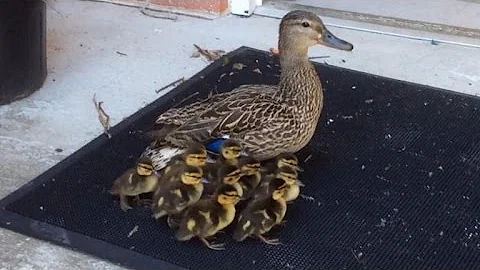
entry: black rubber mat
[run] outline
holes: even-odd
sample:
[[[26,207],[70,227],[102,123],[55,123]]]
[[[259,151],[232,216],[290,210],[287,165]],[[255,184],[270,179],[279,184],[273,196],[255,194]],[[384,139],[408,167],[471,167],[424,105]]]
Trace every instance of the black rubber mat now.
[[[289,206],[286,226],[275,230],[271,235],[279,237],[283,245],[271,246],[252,240],[239,243],[233,242],[228,233],[220,238],[226,241],[226,251],[215,251],[205,248],[199,240],[183,243],[176,242],[166,222],[154,223],[148,208],[137,208],[127,213],[121,212],[117,200],[106,192],[113,180],[131,165],[147,144],[141,132],[148,128],[158,114],[174,104],[190,96],[189,102],[206,96],[212,91],[227,91],[243,83],[277,83],[279,71],[274,58],[267,53],[243,47],[214,63],[186,82],[113,128],[113,139],[100,136],[71,156],[1,201],[1,225],[9,229],[83,251],[136,269],[158,269],[175,266],[194,269],[295,269],[350,268],[412,269],[424,268],[461,269],[480,267],[480,121],[480,100],[474,97],[326,65],[317,65],[325,90],[325,108],[316,134],[308,146],[299,153],[305,172],[300,176],[305,185],[302,197]],[[241,70],[232,68],[237,62],[247,65]],[[139,229],[129,236],[135,225]]]

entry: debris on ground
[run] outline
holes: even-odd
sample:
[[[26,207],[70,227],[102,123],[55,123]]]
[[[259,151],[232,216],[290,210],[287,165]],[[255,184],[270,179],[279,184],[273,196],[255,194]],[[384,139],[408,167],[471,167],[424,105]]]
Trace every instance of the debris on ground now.
[[[217,60],[223,56],[226,52],[223,50],[210,50],[204,49],[195,44],[193,44],[197,52],[194,51],[194,52],[191,57],[198,57],[201,55],[205,57],[208,61],[213,61]]]
[[[311,153],[310,155],[305,158],[304,163],[305,163],[311,159],[312,157]]]
[[[155,91],[157,93],[158,93],[168,88],[173,86],[174,87],[181,83],[183,83],[185,81],[185,77],[181,77],[183,78],[178,79],[173,82],[170,83]]]
[[[108,114],[106,114],[102,106],[103,105],[103,101],[97,102],[96,99],[96,94],[94,94],[93,99],[94,104],[97,111],[99,120],[102,125],[104,129],[104,133],[109,137],[107,138],[111,138],[112,136],[109,132],[110,127],[109,120],[110,118]]]
[[[127,56],[128,55],[119,51],[115,52],[119,55],[123,56]]]
[[[259,74],[262,74],[261,70],[258,68],[257,68],[252,71]]]
[[[139,227],[138,225],[135,225],[133,229],[128,233],[127,238],[130,238],[133,234],[137,232]]]
[[[241,63],[236,63],[234,64],[233,64],[232,68],[237,70],[241,70],[246,67],[247,67],[245,64]]]

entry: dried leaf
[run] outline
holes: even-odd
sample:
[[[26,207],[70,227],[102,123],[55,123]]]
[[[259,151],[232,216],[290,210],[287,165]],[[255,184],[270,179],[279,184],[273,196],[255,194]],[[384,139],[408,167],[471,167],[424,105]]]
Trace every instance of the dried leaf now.
[[[275,55],[278,54],[279,54],[279,49],[276,47],[272,47],[271,49],[270,47],[270,52]]]
[[[195,48],[196,48],[200,55],[202,55],[209,61],[214,61],[220,59],[225,53],[225,51],[223,50],[210,50],[204,49],[195,44],[193,44]]]
[[[245,64],[241,63],[235,63],[232,68],[237,70],[241,70],[246,67],[247,67]]]
[[[113,136],[108,132],[110,128],[109,119],[110,119],[109,115],[105,113],[104,109],[102,108],[103,102],[104,101],[97,102],[96,99],[96,94],[94,94],[93,99],[94,104],[98,114],[98,118],[104,129],[104,133],[110,138]]]

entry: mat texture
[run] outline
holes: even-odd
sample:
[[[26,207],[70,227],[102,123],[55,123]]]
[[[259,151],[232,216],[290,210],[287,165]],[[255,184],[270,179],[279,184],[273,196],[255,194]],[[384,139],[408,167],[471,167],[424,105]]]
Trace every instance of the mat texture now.
[[[277,83],[279,71],[276,59],[268,53],[242,47],[214,63],[186,82],[113,128],[113,138],[99,137],[68,158],[1,201],[1,226],[32,236],[77,249],[136,269],[159,269],[163,267],[177,267],[195,269],[275,269],[374,268],[388,269],[413,268],[474,268],[480,266],[480,174],[480,99],[446,91],[321,64],[317,66],[325,91],[325,107],[316,133],[308,146],[298,154],[305,172],[300,176],[305,185],[302,197],[289,207],[286,226],[273,232],[284,244],[275,247],[250,240],[240,243],[233,242],[228,234],[220,238],[226,241],[226,251],[214,251],[206,248],[197,240],[185,243],[176,242],[166,222],[154,223],[148,208],[137,208],[127,213],[121,212],[117,200],[107,193],[112,181],[131,165],[147,144],[142,132],[150,127],[156,116],[174,104],[192,95],[185,103],[206,97],[212,91],[226,91],[245,83]],[[240,71],[231,67],[237,62],[247,66]],[[128,237],[136,225],[139,229]]]

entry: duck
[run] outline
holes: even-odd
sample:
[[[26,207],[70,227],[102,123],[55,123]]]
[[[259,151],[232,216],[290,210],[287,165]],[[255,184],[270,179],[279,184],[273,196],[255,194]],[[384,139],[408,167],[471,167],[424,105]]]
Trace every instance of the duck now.
[[[215,195],[214,194],[219,185],[225,184],[233,186],[241,197],[243,196],[243,190],[241,186],[238,182],[243,175],[241,170],[238,166],[227,164],[223,164],[219,169],[215,178],[210,179],[209,178],[205,184],[205,189],[203,195],[203,197]]]
[[[245,156],[239,159],[239,165],[242,175],[239,179],[238,182],[241,187],[243,191],[243,196],[242,194],[241,200],[248,200],[254,194],[255,190],[260,183],[262,178],[261,172],[261,165],[260,161],[251,156]]]
[[[203,192],[203,184],[201,180],[203,173],[201,168],[185,164],[181,164],[179,169],[177,175],[171,177],[180,179],[167,182],[170,184],[164,186],[160,189],[157,189],[153,195],[152,204],[152,217],[158,220],[160,218],[167,215],[174,216],[180,213],[189,206],[199,201],[200,198]],[[168,225],[171,225],[170,220]]]
[[[215,161],[208,162],[204,167],[205,173],[209,179],[213,179],[217,177],[219,168],[225,165],[231,165],[235,166],[238,165],[238,159],[242,156],[246,156],[246,154],[243,150],[242,146],[241,146],[237,140],[227,139],[222,141],[221,146],[220,144],[219,154]]]
[[[233,185],[223,184],[217,188],[214,197],[202,199],[201,200],[187,209],[180,220],[177,231],[175,233],[175,237],[177,240],[182,242],[191,240],[192,238],[197,237],[209,248],[215,250],[225,250],[224,243],[210,243],[209,238],[213,237],[219,232],[228,226],[234,221],[236,213],[236,209],[235,207],[239,200],[240,196],[237,190]]]
[[[281,179],[285,181],[287,186],[286,186],[284,194],[284,198],[287,203],[292,203],[296,199],[297,199],[300,193],[300,189],[301,185],[298,182],[298,175],[297,170],[291,167],[287,166],[281,166],[283,167],[277,168],[275,176],[263,179],[261,183],[255,191],[254,198],[258,198],[264,196],[270,192],[269,188],[270,186],[270,182],[275,179]]]
[[[271,230],[276,225],[281,225],[287,210],[287,205],[284,196],[285,190],[287,186],[286,182],[280,178],[276,178],[269,182],[269,191],[266,195],[250,201],[244,210],[240,214],[233,233],[232,237],[235,241],[240,242],[244,241],[248,237],[257,237],[266,244],[277,245],[282,243],[277,239],[268,239],[263,235]]]
[[[202,173],[205,174],[204,170],[207,165],[208,154],[204,145],[195,142],[191,142],[187,148],[184,152],[173,157],[167,162],[167,166],[162,169],[159,174],[161,177],[159,184],[159,188],[160,186],[167,185],[170,180],[180,179],[178,177],[174,177],[179,174],[178,169],[185,168],[181,165],[185,164],[188,165],[202,168]]]
[[[154,142],[143,151],[142,155],[150,157],[155,162],[155,168],[163,168],[169,158],[184,151],[187,142],[195,141],[206,145],[219,139],[229,138],[239,141],[249,154],[261,161],[271,159],[283,152],[297,152],[306,146],[314,135],[323,107],[324,101],[322,86],[318,73],[308,57],[308,49],[316,44],[351,52],[354,45],[337,37],[328,30],[320,18],[312,12],[295,10],[287,13],[280,21],[278,44],[279,52],[278,56],[281,70],[279,83],[275,85],[259,84],[250,84],[242,85],[228,92],[212,95],[208,98],[179,107],[170,108],[159,115],[151,128],[156,135],[151,137]]]
[[[139,196],[141,194],[154,192],[154,191],[158,185],[159,177],[155,172],[153,168],[152,160],[147,157],[140,157],[136,163],[136,167],[130,169],[125,172],[113,182],[112,186],[108,193],[114,195],[118,195],[120,198],[120,207],[125,212],[133,208],[128,204],[128,197],[134,196],[136,201],[139,203],[143,203]]]
[[[285,166],[288,166],[300,172],[301,172],[305,171],[299,166],[299,162],[297,156],[293,153],[287,152],[283,152],[285,153],[281,153],[274,158],[274,160],[268,163],[262,168],[262,172],[267,176],[274,174],[277,168]]]

